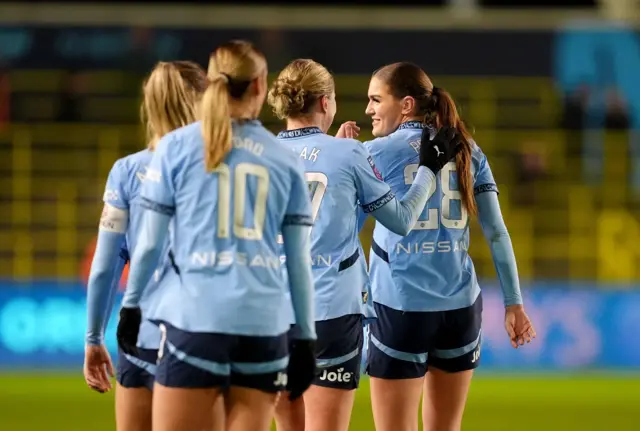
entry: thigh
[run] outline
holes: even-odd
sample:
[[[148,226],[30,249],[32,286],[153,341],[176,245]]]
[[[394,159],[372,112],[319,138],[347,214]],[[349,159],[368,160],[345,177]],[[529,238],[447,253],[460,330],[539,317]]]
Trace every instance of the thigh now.
[[[196,333],[181,330],[165,322],[160,324],[160,328],[163,334],[156,374],[156,382],[166,388],[225,388],[229,386],[230,380],[230,353],[235,341],[235,336],[226,334],[204,333]]]
[[[305,431],[305,404],[303,396],[291,402],[288,397],[288,392],[284,391],[279,395],[277,403],[275,413],[276,427],[277,431]]]
[[[429,352],[429,361],[430,367],[434,367],[446,372],[453,373],[476,369],[479,365],[481,342],[482,306],[482,297],[478,296],[474,304],[469,307],[444,312],[444,321],[438,333],[435,344]]]
[[[418,431],[418,426],[417,415],[419,408],[424,377],[404,379],[384,379],[371,377],[370,382],[371,402],[374,421],[376,431]]]
[[[288,334],[284,333],[276,336],[237,336],[230,353],[230,385],[274,394],[285,389],[287,382],[288,350]]]
[[[351,390],[357,388],[359,384],[363,342],[362,315],[348,315],[339,318],[316,322],[317,342],[316,349],[318,373],[313,381],[313,385],[334,389]]]
[[[139,348],[137,356],[127,355],[121,349],[118,352],[117,381],[122,388],[147,388],[150,392],[153,388],[156,366],[158,355],[158,350],[154,349],[143,349]]]
[[[158,383],[154,385],[153,405],[153,431],[196,431],[211,430],[213,426],[213,409],[216,402],[220,397],[221,388],[185,388],[167,387]]]
[[[226,431],[269,431],[274,414],[277,393],[244,387],[232,386],[226,395],[226,403],[227,407],[226,416]]]
[[[370,329],[368,344],[367,373],[372,377],[383,379],[406,379],[423,378],[427,370],[428,352],[431,350],[442,321],[442,312],[404,312],[387,307],[381,304],[374,303],[378,319],[369,325]]]
[[[316,385],[312,385],[304,394],[305,418],[305,431],[348,431],[352,411],[356,392],[352,389],[346,390],[342,388],[334,388]]]
[[[461,426],[468,393],[473,375],[473,370],[460,371],[453,373],[440,370],[436,368],[431,368],[426,376],[423,397],[422,413],[423,427],[424,431],[447,430],[460,430]]]
[[[143,386],[137,387],[125,387],[118,383],[116,387],[115,401],[116,411],[116,429],[119,431],[151,431],[152,421],[152,391]]]

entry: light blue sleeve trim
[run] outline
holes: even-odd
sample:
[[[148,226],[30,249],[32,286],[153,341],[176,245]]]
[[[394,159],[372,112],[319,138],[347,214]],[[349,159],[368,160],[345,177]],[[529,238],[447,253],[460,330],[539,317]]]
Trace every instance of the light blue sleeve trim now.
[[[316,339],[314,308],[314,288],[311,267],[311,255],[309,238],[311,227],[305,225],[289,224],[282,226],[282,232],[291,297],[296,321],[298,328],[297,336],[301,339]]]
[[[503,219],[500,208],[497,193],[493,192],[479,194],[475,197],[478,209],[478,217],[482,228],[483,234],[489,245],[497,274],[503,294],[504,302],[505,306],[519,304],[523,304],[520,288],[516,261],[510,237]]]
[[[87,324],[86,343],[92,345],[100,345],[104,343],[104,331],[111,313],[113,302],[124,264],[120,256],[120,253],[126,234],[106,231],[99,231],[94,255],[91,267],[87,289]]]
[[[130,308],[138,307],[140,300],[145,289],[152,277],[154,272],[158,265],[166,236],[168,235],[169,226],[171,218],[169,215],[146,209],[144,213],[140,231],[138,234],[138,241],[130,263],[130,270],[128,278],[128,282],[122,304],[123,307]]]
[[[410,232],[424,208],[428,199],[428,193],[432,185],[435,180],[435,176],[431,170],[421,165],[409,190],[400,201],[394,198],[381,207],[375,210],[370,213],[373,217],[391,231],[399,235],[405,236]]]

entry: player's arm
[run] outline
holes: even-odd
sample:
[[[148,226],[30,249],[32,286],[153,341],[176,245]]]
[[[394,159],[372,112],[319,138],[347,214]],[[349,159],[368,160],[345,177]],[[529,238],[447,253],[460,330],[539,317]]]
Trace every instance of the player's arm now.
[[[171,219],[175,211],[173,178],[171,165],[172,159],[170,152],[172,138],[168,136],[159,141],[150,164],[142,187],[141,198],[141,206],[145,209],[141,225],[136,248],[131,258],[130,269],[127,286],[122,304],[124,308],[138,308],[144,290],[149,283],[160,260],[160,256],[168,233]]]
[[[125,241],[125,235],[128,225],[128,200],[123,187],[127,174],[120,162],[116,162],[109,175],[104,196],[104,206],[100,220],[98,236],[87,287],[87,326],[86,343],[92,345],[100,345],[104,343],[104,331],[107,325],[120,278],[124,267],[124,260],[119,256]]]
[[[145,210],[139,234],[136,248],[131,259],[131,268],[129,274],[127,287],[123,301],[123,307],[130,308],[134,308],[139,306],[140,299],[154,272],[159,262],[164,243],[168,232],[171,217],[168,213],[159,211],[155,208],[145,205]]]
[[[286,212],[281,230],[283,238],[289,285],[296,323],[299,328],[297,334],[301,339],[310,340],[316,340],[314,308],[314,290],[311,263],[310,233],[313,222],[308,189],[303,174],[303,170],[301,168],[292,170],[292,187]]]
[[[484,159],[479,170],[478,177],[475,182],[474,192],[478,210],[478,217],[484,236],[488,243],[503,295],[505,306],[523,304],[520,288],[516,261],[511,240],[500,209],[497,188],[490,170]]]
[[[427,201],[429,191],[435,180],[435,176],[433,172],[424,166],[420,166],[417,174],[409,190],[401,200],[397,199],[376,168],[372,157],[362,145],[357,145],[353,151],[353,155],[356,187],[363,211],[367,215],[371,215],[388,229],[397,234],[404,236],[408,234],[422,211]]]

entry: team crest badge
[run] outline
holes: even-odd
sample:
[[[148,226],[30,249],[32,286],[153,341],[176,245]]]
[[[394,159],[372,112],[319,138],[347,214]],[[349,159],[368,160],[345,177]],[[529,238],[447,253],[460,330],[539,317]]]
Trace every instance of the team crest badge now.
[[[375,164],[371,156],[369,156],[368,159],[367,159],[375,175],[378,179],[382,181],[383,180],[383,176],[382,175],[375,165]]]

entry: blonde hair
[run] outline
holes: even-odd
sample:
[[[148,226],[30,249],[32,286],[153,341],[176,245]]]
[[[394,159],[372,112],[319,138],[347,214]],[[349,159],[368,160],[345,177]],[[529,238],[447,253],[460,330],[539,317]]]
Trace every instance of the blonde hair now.
[[[209,65],[207,74],[209,82],[208,87],[203,96],[201,106],[202,132],[205,148],[205,166],[208,172],[213,171],[222,161],[232,147],[232,127],[231,122],[230,99],[241,100],[252,82],[256,78],[266,69],[266,60],[263,54],[248,41],[232,41],[218,47],[210,57]]]
[[[268,94],[268,103],[272,108],[274,114],[280,119],[299,117],[309,113],[316,101],[323,96],[331,96],[335,90],[335,83],[332,75],[324,66],[310,59],[298,59],[293,61],[283,69],[273,84]]]
[[[143,85],[143,102],[141,106],[141,118],[146,130],[147,142],[150,149],[154,149],[156,142],[166,134],[176,129],[187,125],[196,121],[197,105],[206,88],[207,83],[205,71],[198,64],[188,61],[177,61],[173,62],[159,62],[145,81]]]

